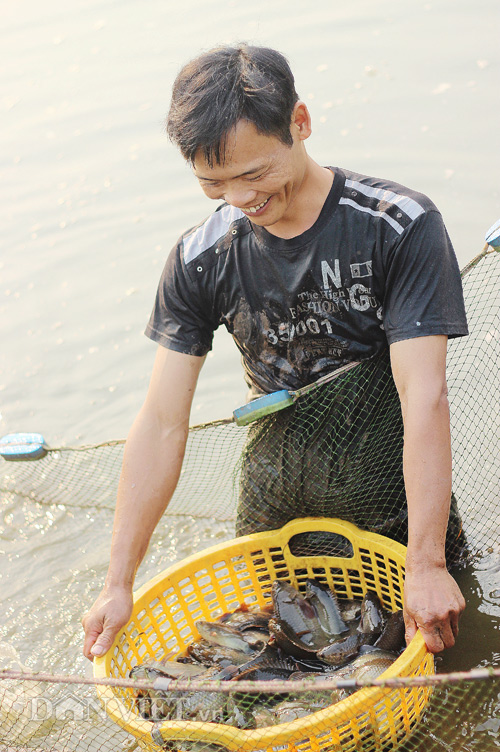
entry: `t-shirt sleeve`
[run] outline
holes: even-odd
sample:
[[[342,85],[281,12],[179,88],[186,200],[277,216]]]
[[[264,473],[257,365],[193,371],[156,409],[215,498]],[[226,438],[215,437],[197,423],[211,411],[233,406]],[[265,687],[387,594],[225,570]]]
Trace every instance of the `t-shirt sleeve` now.
[[[153,309],[144,333],[149,338],[167,348],[181,353],[203,357],[212,347],[213,333],[216,327],[211,320],[201,297],[199,286],[194,284],[182,260],[182,242],[181,240],[168,257],[159,284]]]
[[[392,248],[386,260],[386,284],[383,307],[383,324],[389,344],[399,341],[422,336],[445,335],[451,338],[468,334],[467,324],[460,272],[453,248],[440,214],[436,209],[422,214],[406,228]]]

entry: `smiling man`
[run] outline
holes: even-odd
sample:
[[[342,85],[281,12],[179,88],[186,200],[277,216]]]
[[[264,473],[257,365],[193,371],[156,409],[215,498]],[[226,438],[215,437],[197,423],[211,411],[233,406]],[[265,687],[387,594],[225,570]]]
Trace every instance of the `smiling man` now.
[[[296,453],[299,482],[286,485],[269,449],[294,436],[292,408],[252,445],[243,469],[237,531],[241,534],[278,527],[293,517],[320,514],[349,517],[357,524],[408,543],[405,589],[405,620],[408,640],[420,627],[430,651],[437,652],[454,644],[464,600],[448,568],[464,545],[459,516],[451,490],[451,447],[445,374],[447,338],[468,334],[459,271],[440,213],[427,197],[395,183],[317,164],[306,152],[305,142],[311,134],[311,118],[305,103],[298,98],[288,63],[276,50],[241,45],[214,49],[185,65],[175,81],[167,129],[207,196],[221,202],[213,214],[181,237],[166,262],[146,334],[159,344],[149,390],[127,440],[117,502],[109,570],[103,591],[84,620],[86,657],[103,654],[131,613],[133,579],[154,529],[175,490],[184,455],[190,408],[197,379],[217,326],[225,324],[241,353],[245,375],[253,396],[281,389],[297,389],[352,361],[373,370],[371,389],[378,393],[392,390],[398,403],[401,445],[397,464],[384,470],[384,445],[375,437],[370,446],[379,445],[377,462],[362,467],[363,484],[373,483],[373,500],[355,513],[345,507],[344,488],[350,484],[348,457],[343,455],[340,434],[328,431],[342,405],[336,396],[322,428],[323,441]],[[398,496],[391,519],[385,519],[383,499],[388,483]],[[351,431],[369,395],[353,402],[344,431]],[[361,467],[370,438],[366,430],[359,438]],[[312,471],[311,455],[321,458],[325,472]],[[379,419],[376,399],[370,421]]]

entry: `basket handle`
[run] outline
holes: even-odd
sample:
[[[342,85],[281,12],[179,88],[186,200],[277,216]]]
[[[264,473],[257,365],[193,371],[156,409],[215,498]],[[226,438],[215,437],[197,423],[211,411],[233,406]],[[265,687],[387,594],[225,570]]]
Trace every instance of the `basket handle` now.
[[[289,538],[298,533],[309,531],[320,531],[336,533],[343,535],[352,542],[358,535],[363,535],[365,531],[353,524],[339,518],[321,517],[305,517],[301,518],[296,518],[285,524],[281,529],[281,533]]]
[[[344,558],[352,558],[359,539],[365,533],[353,524],[336,518],[313,518],[309,517],[294,519],[280,529],[280,542],[283,549],[288,549],[288,553],[295,558],[314,557],[325,555],[332,556],[340,556]],[[312,552],[300,552],[300,536],[305,533],[316,533],[331,533],[335,538],[338,547],[345,549],[336,553],[328,553],[320,550],[314,552],[314,543],[306,544],[312,548]]]
[[[340,554],[339,558],[348,558],[360,556],[360,548],[372,549],[374,545],[380,546],[382,542],[385,551],[397,557],[406,557],[406,548],[402,544],[375,533],[364,530],[349,522],[336,518],[308,518],[296,518],[285,525],[281,529],[274,532],[283,550],[287,552],[299,562],[308,556],[317,559],[322,556],[332,557],[328,554],[302,554],[298,556],[290,550],[290,543],[295,535],[300,533],[316,531],[330,532],[343,537],[351,544],[353,553],[346,555]]]

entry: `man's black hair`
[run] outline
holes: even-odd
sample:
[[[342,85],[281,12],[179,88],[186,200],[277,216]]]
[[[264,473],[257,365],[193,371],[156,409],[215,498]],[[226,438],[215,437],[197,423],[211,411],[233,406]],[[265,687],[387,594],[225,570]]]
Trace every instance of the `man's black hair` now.
[[[293,108],[298,99],[292,72],[286,59],[282,54],[270,48],[240,44],[236,46],[224,46],[213,49],[188,62],[179,73],[174,83],[170,108],[167,120],[167,133],[172,142],[178,146],[185,159],[192,163],[197,152],[201,152],[209,165],[224,163],[227,136],[240,120],[246,120],[253,124],[260,133],[275,136],[290,147],[293,143],[290,130]]]

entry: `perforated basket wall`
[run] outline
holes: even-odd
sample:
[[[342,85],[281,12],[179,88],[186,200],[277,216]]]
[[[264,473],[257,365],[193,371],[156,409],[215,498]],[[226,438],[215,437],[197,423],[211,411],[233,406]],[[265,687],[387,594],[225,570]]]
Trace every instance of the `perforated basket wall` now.
[[[198,636],[195,623],[199,619],[211,621],[244,603],[261,607],[271,602],[271,583],[276,579],[284,580],[299,588],[308,577],[326,582],[339,598],[361,598],[368,589],[376,591],[387,610],[394,611],[402,607],[405,547],[380,536],[362,531],[351,524],[336,520],[310,518],[290,522],[280,530],[249,535],[208,549],[173,566],[146,584],[135,595],[132,619],[119,634],[107,654],[93,663],[96,677],[126,677],[131,668],[150,659],[160,660],[178,655]],[[253,730],[239,729],[229,725],[178,720],[163,722],[159,730],[169,749],[190,749],[188,741],[208,744],[228,750],[292,750],[325,752],[329,750],[393,750],[411,733],[429,699],[430,687],[398,689],[368,687],[336,704],[289,723]],[[135,710],[133,690],[100,688],[100,696],[112,718],[136,737],[142,750],[159,750],[150,734],[160,725],[142,719]],[[297,556],[291,553],[289,542],[300,533],[317,530],[343,535],[352,545],[352,556]],[[434,673],[433,657],[426,651],[422,637],[418,633],[411,644],[385,673],[385,677]]]

